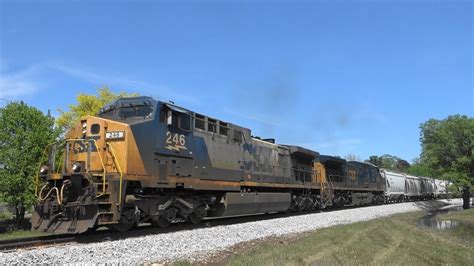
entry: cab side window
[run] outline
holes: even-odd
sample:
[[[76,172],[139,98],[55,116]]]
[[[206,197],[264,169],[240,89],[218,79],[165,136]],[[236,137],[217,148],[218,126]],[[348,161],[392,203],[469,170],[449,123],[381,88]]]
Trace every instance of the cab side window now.
[[[180,123],[180,128],[186,130],[190,130],[191,121],[190,116],[191,115],[181,113],[179,117]]]
[[[160,113],[160,121],[162,122],[166,122],[168,126],[170,126],[178,128],[189,131],[191,126],[191,119],[189,114],[178,112],[165,108],[163,108]]]

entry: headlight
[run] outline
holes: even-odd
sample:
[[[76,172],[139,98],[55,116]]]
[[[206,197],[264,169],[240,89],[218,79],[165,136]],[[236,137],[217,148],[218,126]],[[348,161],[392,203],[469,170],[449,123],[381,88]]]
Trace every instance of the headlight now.
[[[83,122],[82,127],[83,131],[82,129],[82,134],[86,134],[87,130],[87,123],[85,122]]]
[[[72,170],[75,172],[80,172],[81,170],[81,164],[77,163],[74,163],[73,167],[72,165]]]
[[[43,166],[39,169],[41,170],[39,171],[41,175],[46,175],[48,173],[49,167],[47,166]]]

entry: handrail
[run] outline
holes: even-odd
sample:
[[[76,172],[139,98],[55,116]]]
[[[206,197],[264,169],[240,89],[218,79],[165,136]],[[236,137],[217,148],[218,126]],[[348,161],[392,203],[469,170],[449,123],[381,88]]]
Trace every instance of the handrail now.
[[[110,151],[112,155],[113,159],[118,171],[119,171],[120,178],[119,185],[119,201],[118,201],[121,206],[122,202],[122,195],[123,177],[123,173],[119,163],[118,162],[118,161],[113,148],[111,144],[107,142],[106,144],[110,149]]]
[[[43,160],[46,154],[48,149],[53,145],[59,142],[58,141],[50,143],[44,148],[43,153],[39,162],[39,164],[37,168],[38,170],[35,177],[36,177],[34,181],[35,185],[35,197],[38,197],[39,179],[39,170],[41,167],[43,163]]]
[[[65,140],[53,142],[48,144],[45,148],[43,152],[43,154],[39,163],[38,169],[41,167],[42,163],[47,151],[52,145],[63,142],[66,143],[79,141],[84,143],[88,143],[89,146],[91,141],[92,142],[93,142],[97,149],[98,145],[96,139],[65,139]],[[99,197],[105,194],[106,173],[106,169],[102,156],[100,152],[97,152],[100,160],[101,165],[103,169],[102,182],[102,193],[96,196]],[[34,182],[35,184],[35,196],[37,197],[39,196],[38,192],[39,184],[39,170],[36,175],[36,178]],[[55,169],[51,169],[52,172]],[[89,149],[88,152],[90,152]],[[86,171],[88,170],[87,168]]]
[[[58,165],[57,166],[56,173],[60,172],[64,166],[64,156],[61,155],[63,154],[61,154]],[[62,147],[61,145],[60,147]]]
[[[102,189],[102,193],[96,196],[97,197],[99,197],[105,194],[106,175],[106,170],[104,162],[102,156],[100,152],[97,152],[98,155],[103,169],[103,174],[102,178],[103,184]],[[97,149],[98,149],[98,145],[96,140],[94,139],[67,139],[66,142],[81,141],[83,142],[88,141],[88,142],[93,141]]]

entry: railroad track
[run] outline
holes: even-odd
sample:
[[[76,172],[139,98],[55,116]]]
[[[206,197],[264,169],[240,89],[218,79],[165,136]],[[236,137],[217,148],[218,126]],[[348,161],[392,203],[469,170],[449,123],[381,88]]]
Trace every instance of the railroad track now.
[[[48,245],[52,245],[71,242],[75,242],[75,236],[67,235],[47,235],[45,236],[29,237],[13,239],[3,240],[0,241],[0,251],[5,252],[12,251],[17,249],[26,248],[30,248]]]
[[[260,214],[248,216],[225,217],[217,218],[210,218],[206,219],[201,223],[197,225],[186,223],[174,223],[166,228],[157,228],[147,224],[145,224],[135,229],[125,232],[116,232],[108,229],[104,229],[79,235],[51,235],[32,237],[4,240],[0,240],[0,252],[12,252],[21,249],[27,249],[53,245],[70,244],[70,243],[85,244],[117,240],[134,237],[139,237],[154,234],[166,233],[179,231],[192,230],[200,228],[205,228],[217,226],[265,220],[312,213],[315,212],[303,212],[298,214],[292,213],[290,214],[284,213]]]
[[[104,229],[79,235],[51,235],[35,237],[21,238],[0,241],[0,252],[12,252],[19,249],[23,249],[36,248],[44,246],[73,243],[82,244],[94,243],[124,239],[129,238],[138,237],[155,234],[165,233],[211,227],[266,220],[294,216],[303,215],[321,212],[330,212],[345,209],[355,208],[353,205],[348,207],[327,209],[322,211],[311,211],[296,213],[282,213],[260,214],[245,216],[210,218],[205,219],[204,221],[197,225],[186,223],[174,223],[166,228],[158,228],[145,224],[133,230],[125,232],[116,232],[106,229]],[[426,202],[419,202],[422,204],[427,204],[426,208],[435,201],[430,201]],[[369,207],[374,205],[368,205],[363,207]]]

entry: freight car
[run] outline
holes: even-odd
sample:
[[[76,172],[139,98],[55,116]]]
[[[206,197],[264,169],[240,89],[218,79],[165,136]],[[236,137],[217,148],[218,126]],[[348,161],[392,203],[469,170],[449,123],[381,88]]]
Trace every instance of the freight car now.
[[[450,182],[443,180],[439,180],[427,177],[421,177],[388,171],[381,168],[380,173],[386,182],[385,199],[386,202],[394,202],[414,200],[428,200],[438,198],[447,198],[447,184]]]
[[[87,116],[66,134],[64,142],[49,145],[45,152],[48,156],[47,164],[42,166],[35,181],[38,201],[32,216],[32,230],[54,233],[83,233],[103,225],[119,231],[125,231],[143,222],[151,222],[154,226],[165,227],[174,221],[181,220],[198,223],[205,217],[216,217],[275,212],[292,212],[321,209],[329,206],[360,205],[384,202],[385,182],[377,167],[366,163],[348,162],[340,158],[320,155],[316,152],[302,147],[276,144],[273,139],[262,139],[252,136],[250,129],[197,113],[170,103],[157,101],[149,97],[120,98],[104,107],[97,116]]]
[[[381,173],[384,178],[385,178],[386,182],[386,187],[385,194],[386,202],[398,202],[405,201],[406,199],[406,178],[405,174],[386,171],[383,169],[381,169]]]

